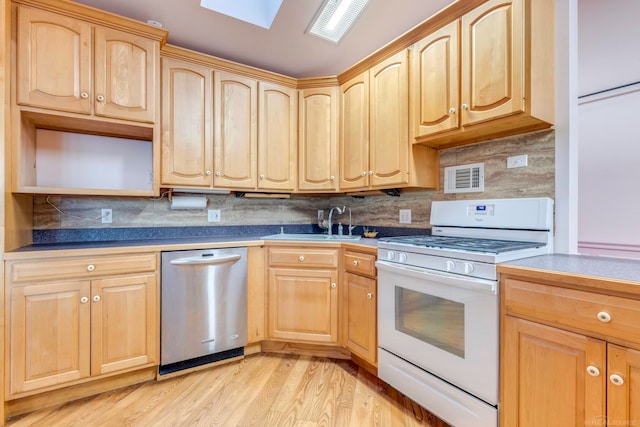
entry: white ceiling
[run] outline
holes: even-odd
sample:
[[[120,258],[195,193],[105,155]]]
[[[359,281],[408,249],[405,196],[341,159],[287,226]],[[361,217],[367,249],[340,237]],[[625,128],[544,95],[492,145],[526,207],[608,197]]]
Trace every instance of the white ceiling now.
[[[161,22],[169,32],[168,43],[297,78],[332,76],[339,74],[456,0],[371,0],[360,18],[338,45],[305,33],[324,0],[284,0],[270,31],[200,7],[200,0],[77,0],[77,2],[142,21],[152,20]]]

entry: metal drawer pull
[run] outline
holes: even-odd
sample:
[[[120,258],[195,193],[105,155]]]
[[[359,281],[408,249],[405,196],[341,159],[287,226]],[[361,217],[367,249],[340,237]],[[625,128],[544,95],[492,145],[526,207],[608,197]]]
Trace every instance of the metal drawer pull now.
[[[331,283],[331,288],[336,288],[337,287],[336,283]]]
[[[81,304],[82,302],[83,304],[88,302],[88,298],[86,297],[82,297],[80,300]]]
[[[305,256],[299,256],[299,262],[303,262],[305,258],[303,257]]]
[[[87,266],[87,271],[91,272],[95,270],[95,266],[91,264]]]
[[[354,266],[356,266],[360,263],[356,260],[354,260],[353,263]]]
[[[588,366],[587,369],[588,374],[594,377],[596,377],[600,375],[600,372],[598,368],[594,366]]]
[[[373,294],[371,293],[367,293],[367,299],[371,299],[373,298]]]
[[[96,302],[100,301],[100,297],[99,295],[95,295],[94,297],[93,295],[93,301]]]
[[[597,315],[598,319],[602,322],[607,323],[611,321],[611,317],[609,313],[602,311],[604,312],[599,312]]]
[[[618,374],[614,374],[609,377],[611,382],[612,383],[617,386],[620,386],[624,384],[624,381],[621,376],[617,375]]]

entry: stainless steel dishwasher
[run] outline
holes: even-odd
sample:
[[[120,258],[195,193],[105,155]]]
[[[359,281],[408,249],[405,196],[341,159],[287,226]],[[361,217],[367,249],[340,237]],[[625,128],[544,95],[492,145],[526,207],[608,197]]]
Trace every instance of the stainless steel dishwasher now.
[[[161,361],[159,373],[163,375],[185,369],[229,358],[244,355],[244,347],[247,343],[247,247],[199,250],[163,252],[161,258]]]

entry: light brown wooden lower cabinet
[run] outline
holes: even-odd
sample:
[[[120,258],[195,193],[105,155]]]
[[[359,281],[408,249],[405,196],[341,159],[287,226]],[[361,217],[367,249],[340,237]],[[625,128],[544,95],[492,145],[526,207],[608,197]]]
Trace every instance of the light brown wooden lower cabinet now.
[[[543,284],[503,275],[501,279],[503,304],[501,351],[500,427],[640,425],[640,342],[635,341],[640,313],[640,300],[591,292],[586,289],[569,289],[547,282]]]
[[[84,281],[18,286],[11,288],[11,299],[10,334],[11,338],[9,366],[11,395],[58,385],[92,376],[98,376],[137,367],[148,366],[158,362],[157,352],[157,274],[140,275]]]
[[[329,344],[338,344],[338,273],[334,270],[296,269],[272,269],[269,272],[268,299],[269,338],[308,342],[317,342]]]

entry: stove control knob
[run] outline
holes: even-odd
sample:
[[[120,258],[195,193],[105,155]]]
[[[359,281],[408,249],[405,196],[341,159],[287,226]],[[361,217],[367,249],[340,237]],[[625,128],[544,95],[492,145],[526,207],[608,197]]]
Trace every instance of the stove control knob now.
[[[406,263],[407,261],[408,255],[405,253],[400,253],[399,256],[399,262],[402,263]]]
[[[451,271],[455,271],[456,267],[456,266],[455,262],[451,260],[447,260],[446,263],[446,271],[451,272]]]
[[[470,274],[474,271],[474,267],[473,264],[469,263],[464,263],[464,273],[466,274]]]
[[[387,259],[390,260],[394,260],[396,256],[395,252],[391,251],[388,251],[387,254]]]

